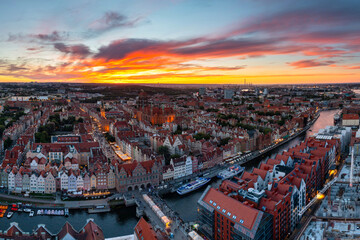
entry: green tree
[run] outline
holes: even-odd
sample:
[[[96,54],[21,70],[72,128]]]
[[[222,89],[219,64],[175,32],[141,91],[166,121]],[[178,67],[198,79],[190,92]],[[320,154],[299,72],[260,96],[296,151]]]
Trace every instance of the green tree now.
[[[230,139],[229,137],[221,139],[220,140],[220,141],[218,145],[219,147],[224,145],[228,144],[228,143]]]
[[[115,142],[115,137],[111,135],[111,134],[107,132],[106,134],[105,132],[105,138],[106,138],[108,142]]]
[[[8,138],[4,141],[4,149],[7,149],[11,147],[12,145],[12,139],[11,141],[10,137],[6,137]]]
[[[211,134],[198,133],[192,136],[197,140],[206,139],[204,140],[209,140],[211,136],[209,135]]]
[[[49,137],[50,139],[48,132],[44,131],[42,132],[41,133],[40,142],[43,143],[51,142],[49,140]]]
[[[173,154],[173,156],[172,154],[170,158],[173,159],[179,158],[182,157],[178,154]]]
[[[177,127],[177,130],[173,133],[175,134],[178,135],[176,134],[181,134],[182,132],[182,128],[179,124]]]
[[[4,125],[0,125],[0,137],[2,137],[3,133],[5,130],[5,126]]]
[[[163,155],[165,159],[165,164],[168,165],[170,161],[170,152],[168,147],[166,146],[160,146],[158,150],[158,154]]]

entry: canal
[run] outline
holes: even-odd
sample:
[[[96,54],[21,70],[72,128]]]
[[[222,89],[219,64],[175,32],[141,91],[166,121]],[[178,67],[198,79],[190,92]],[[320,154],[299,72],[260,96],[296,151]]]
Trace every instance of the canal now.
[[[36,228],[38,224],[46,224],[46,227],[53,233],[58,233],[65,222],[68,221],[77,230],[81,229],[86,224],[86,219],[91,218],[102,228],[106,238],[112,237],[133,234],[134,228],[138,220],[136,216],[136,212],[135,207],[124,208],[124,207],[108,213],[94,214],[88,214],[87,211],[81,210],[71,211],[68,218],[56,216],[41,216],[29,217],[28,214],[22,213],[15,213],[11,219],[4,218],[0,219],[0,230],[4,231],[8,228],[11,222],[17,222],[22,230],[26,232],[30,232]],[[177,212],[186,221],[195,221],[197,216],[197,202],[204,190],[203,188],[184,196],[180,196],[175,193],[164,196],[164,199],[171,208]],[[283,145],[272,152],[268,153],[269,157],[277,153],[279,153],[299,143],[309,136],[316,132],[320,129],[333,124],[333,117],[339,110],[332,110],[330,111],[324,111],[320,113],[320,117],[308,131],[302,135]],[[251,163],[245,164],[247,169],[258,166],[260,162],[268,156],[265,156],[260,159],[255,159]],[[213,187],[217,188],[221,182],[219,179],[213,179],[210,184]]]

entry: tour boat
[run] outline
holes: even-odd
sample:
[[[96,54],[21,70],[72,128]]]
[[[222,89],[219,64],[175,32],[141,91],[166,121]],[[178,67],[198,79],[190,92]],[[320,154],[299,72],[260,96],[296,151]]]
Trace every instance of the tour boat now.
[[[245,170],[245,168],[240,166],[234,165],[236,166],[232,166],[218,173],[217,177],[221,179],[228,179],[233,177],[241,173]]]
[[[177,189],[177,193],[180,195],[183,195],[193,191],[200,188],[208,183],[211,179],[210,178],[206,178],[200,177],[196,179],[196,180],[189,183],[183,185]]]

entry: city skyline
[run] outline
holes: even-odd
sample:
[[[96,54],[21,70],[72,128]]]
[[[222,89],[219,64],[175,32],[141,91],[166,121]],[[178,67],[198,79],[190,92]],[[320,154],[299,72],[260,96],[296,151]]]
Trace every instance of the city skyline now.
[[[360,70],[360,16],[358,12],[360,5],[358,1],[301,1],[272,1],[270,6],[267,1],[247,1],[114,1],[78,1],[74,3],[67,1],[2,1],[0,13],[0,82],[55,82],[177,84],[243,84],[245,80],[254,84],[299,84],[359,82]]]

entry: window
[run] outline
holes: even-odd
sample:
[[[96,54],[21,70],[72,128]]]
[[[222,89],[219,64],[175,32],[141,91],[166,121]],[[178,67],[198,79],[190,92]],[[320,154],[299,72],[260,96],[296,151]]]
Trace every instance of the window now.
[[[236,219],[236,216],[234,214],[232,218],[235,219]]]
[[[241,218],[239,222],[241,223],[245,223],[244,222]]]
[[[224,213],[226,213],[226,210],[224,209],[221,211]]]

